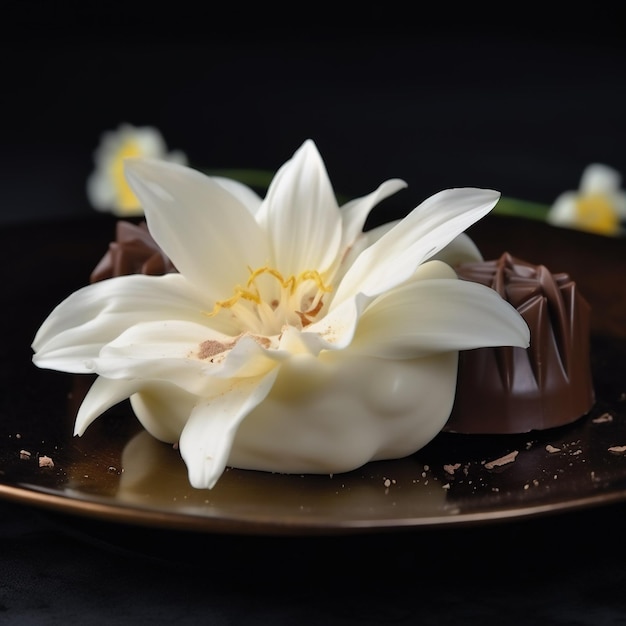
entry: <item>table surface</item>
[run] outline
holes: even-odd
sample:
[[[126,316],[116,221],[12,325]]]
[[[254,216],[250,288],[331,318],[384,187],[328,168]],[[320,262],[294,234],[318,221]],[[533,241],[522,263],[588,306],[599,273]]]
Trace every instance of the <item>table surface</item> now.
[[[83,623],[274,624],[331,624],[335,625],[416,624],[439,626],[488,623],[605,625],[621,623],[626,614],[623,525],[626,506],[620,505],[524,522],[453,530],[307,539],[236,537],[167,533],[58,517],[9,503],[0,503],[0,617],[12,624],[63,624],[79,618]]]

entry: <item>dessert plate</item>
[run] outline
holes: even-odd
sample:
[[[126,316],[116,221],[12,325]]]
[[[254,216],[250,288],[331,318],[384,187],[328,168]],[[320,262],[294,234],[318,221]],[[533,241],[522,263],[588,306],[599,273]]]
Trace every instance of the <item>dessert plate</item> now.
[[[38,370],[31,362],[30,342],[42,320],[56,303],[85,282],[113,236],[114,222],[106,217],[41,225],[24,224],[7,227],[0,233],[3,268],[20,261],[17,268],[7,273],[3,307],[5,334],[0,360],[6,390],[0,403],[0,497],[69,515],[157,528],[235,534],[300,535],[352,533],[479,524],[532,517],[626,500],[626,379],[621,373],[626,354],[626,251],[623,241],[555,228],[539,222],[491,215],[468,231],[487,258],[495,258],[505,251],[558,272],[568,272],[592,307],[592,367],[597,402],[589,413],[569,425],[540,432],[491,436],[442,433],[415,455],[398,460],[371,463],[356,471],[335,476],[287,475],[228,469],[213,490],[196,490],[188,485],[186,469],[176,449],[153,438],[141,429],[126,402],[96,420],[81,439],[72,436],[74,413],[91,379]]]

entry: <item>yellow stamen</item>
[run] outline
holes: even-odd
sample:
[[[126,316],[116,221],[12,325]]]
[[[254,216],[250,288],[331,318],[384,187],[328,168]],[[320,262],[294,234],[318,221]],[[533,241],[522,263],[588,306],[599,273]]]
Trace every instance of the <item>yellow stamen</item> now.
[[[216,302],[212,311],[206,314],[210,317],[215,315],[223,308],[230,308],[241,299],[247,300],[255,303],[256,304],[260,304],[261,300],[258,294],[252,292],[242,288],[242,287],[238,285],[234,288],[235,293],[231,298]]]
[[[327,292],[332,291],[332,286],[325,284],[320,274],[317,270],[307,270],[300,273],[297,277],[293,275],[286,278],[277,270],[268,266],[264,266],[256,269],[249,268],[250,272],[250,276],[246,284],[246,288],[237,285],[234,290],[234,295],[228,299],[217,301],[208,316],[215,316],[222,308],[231,308],[241,299],[247,300],[259,305],[262,303],[256,283],[258,277],[264,274],[268,274],[276,279],[280,284],[282,288],[289,290],[290,295],[293,295],[297,287],[307,281],[313,281],[320,291]],[[249,288],[254,287],[254,292]]]
[[[308,270],[301,273],[297,278],[297,282],[300,283],[310,280],[316,283],[318,289],[324,292],[328,292],[332,291],[332,286],[324,284],[323,280],[317,270]]]
[[[315,282],[318,288],[322,291],[328,292],[332,291],[332,287],[324,284],[323,280],[317,270],[307,270],[300,273],[297,277],[292,275],[285,279],[282,274],[277,270],[268,266],[264,266],[255,270],[250,269],[251,275],[247,283],[248,287],[253,284],[258,277],[263,274],[269,274],[278,280],[282,287],[289,290],[293,294],[297,286],[308,280]]]

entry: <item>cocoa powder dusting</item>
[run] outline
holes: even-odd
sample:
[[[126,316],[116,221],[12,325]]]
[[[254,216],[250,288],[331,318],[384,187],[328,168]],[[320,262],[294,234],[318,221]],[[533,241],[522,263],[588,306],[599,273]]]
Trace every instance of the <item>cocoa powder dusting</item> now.
[[[229,349],[233,346],[235,342],[225,343],[220,342],[216,340],[206,340],[200,344],[198,358],[203,360],[208,359],[217,355]]]

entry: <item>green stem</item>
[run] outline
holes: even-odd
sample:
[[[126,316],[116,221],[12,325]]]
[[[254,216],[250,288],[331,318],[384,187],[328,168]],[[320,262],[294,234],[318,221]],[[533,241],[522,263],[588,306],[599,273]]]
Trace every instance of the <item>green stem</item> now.
[[[262,170],[234,168],[224,168],[222,169],[204,169],[203,172],[210,176],[219,176],[236,180],[250,187],[258,189],[267,189],[274,175],[274,172]]]
[[[494,214],[504,215],[516,217],[520,217],[542,221],[545,221],[550,207],[542,204],[505,197],[501,197],[493,211]]]

